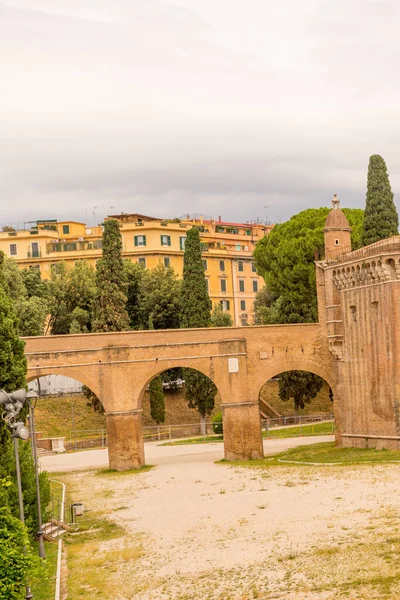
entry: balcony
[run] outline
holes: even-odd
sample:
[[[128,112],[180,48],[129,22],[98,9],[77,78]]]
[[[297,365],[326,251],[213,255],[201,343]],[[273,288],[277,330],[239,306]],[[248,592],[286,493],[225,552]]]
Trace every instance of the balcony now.
[[[34,251],[28,251],[27,253],[27,257],[30,258],[40,258],[42,257],[42,253],[40,250],[36,250]]]
[[[85,252],[89,250],[102,250],[102,240],[94,240],[92,241],[66,242],[62,242],[54,243],[47,244],[46,249],[47,254],[51,253],[64,252]]]

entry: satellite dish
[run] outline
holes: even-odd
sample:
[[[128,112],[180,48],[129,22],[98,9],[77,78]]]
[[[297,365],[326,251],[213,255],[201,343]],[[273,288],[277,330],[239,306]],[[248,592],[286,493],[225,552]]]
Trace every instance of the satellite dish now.
[[[92,232],[92,230],[90,229],[86,229],[85,233],[88,235],[90,235]]]

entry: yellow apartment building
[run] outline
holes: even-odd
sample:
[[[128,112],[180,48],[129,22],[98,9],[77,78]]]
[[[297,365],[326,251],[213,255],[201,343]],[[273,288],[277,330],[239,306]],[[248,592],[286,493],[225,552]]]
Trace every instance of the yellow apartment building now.
[[[119,221],[123,243],[123,257],[142,264],[144,268],[152,269],[160,263],[172,267],[181,277],[183,268],[183,257],[187,230],[194,226],[199,228],[203,249],[203,259],[208,289],[213,306],[220,304],[231,315],[235,325],[251,324],[253,320],[253,304],[256,293],[263,285],[262,279],[256,272],[252,256],[256,242],[270,232],[272,226],[259,223],[232,223],[219,220],[189,219],[160,219],[138,214],[122,214],[109,216]],[[82,223],[71,221],[42,220],[27,230],[16,230],[6,226],[0,234],[0,249],[8,256],[16,260],[20,267],[39,268],[44,279],[49,278],[52,265],[64,260],[71,267],[77,260],[85,259],[94,266],[102,253],[102,226],[89,227]]]

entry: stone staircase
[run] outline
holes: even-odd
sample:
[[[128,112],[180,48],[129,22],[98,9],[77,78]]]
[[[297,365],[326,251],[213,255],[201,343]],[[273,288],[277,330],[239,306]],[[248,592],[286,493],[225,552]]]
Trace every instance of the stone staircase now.
[[[261,417],[264,419],[271,418],[278,418],[282,416],[279,412],[274,409],[270,404],[265,401],[261,399],[259,399],[259,405]]]
[[[56,519],[50,519],[50,521],[43,526],[43,536],[45,540],[50,541],[55,541],[63,534],[67,531],[73,531],[72,527]]]

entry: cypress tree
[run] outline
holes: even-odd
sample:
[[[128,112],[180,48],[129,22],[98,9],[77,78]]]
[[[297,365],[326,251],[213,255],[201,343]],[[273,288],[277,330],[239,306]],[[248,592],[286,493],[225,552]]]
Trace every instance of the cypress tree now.
[[[186,239],[184,258],[183,278],[180,296],[180,328],[208,327],[211,325],[211,302],[207,290],[201,253],[201,244],[198,228],[193,228],[188,231]],[[190,408],[196,408],[200,414],[202,433],[205,434],[205,417],[212,412],[217,389],[214,383],[206,376],[200,372],[192,369],[183,369],[183,375],[185,382],[185,397]]]
[[[201,245],[199,232],[197,228],[193,227],[188,231],[185,246],[183,272],[183,278],[180,296],[180,328],[207,327],[211,326],[211,311],[212,305],[208,294],[204,272],[204,267],[201,254]]]
[[[95,303],[92,328],[93,332],[111,332],[129,330],[129,316],[126,308],[127,302],[127,279],[121,254],[122,250],[122,238],[117,219],[109,219],[105,222],[102,243],[103,250],[101,259],[96,264],[96,277],[97,293]]]
[[[377,241],[397,235],[398,231],[399,220],[395,205],[385,162],[383,158],[379,155],[372,155],[369,160],[367,183],[366,208],[365,208],[362,238],[363,247]]]
[[[24,342],[19,338],[18,327],[18,321],[11,302],[6,290],[3,268],[4,260],[4,253],[0,250],[0,389],[11,392],[26,386],[26,371],[27,367],[26,360],[24,353]]]
[[[150,409],[151,417],[158,425],[165,422],[165,407],[163,387],[161,376],[156,376],[151,382],[149,386],[150,405]]]
[[[162,379],[160,375],[158,375],[150,382],[149,389],[150,409],[151,417],[157,424],[164,423],[165,419],[165,405],[163,387]],[[154,330],[154,326],[152,317],[150,314],[148,321],[148,326],[149,330]]]
[[[27,366],[24,351],[24,342],[20,339],[18,329],[18,322],[5,280],[3,267],[4,263],[4,253],[0,251],[0,389],[10,392],[26,387],[26,374]],[[9,478],[10,482],[5,491],[9,508],[15,517],[19,515],[16,479],[16,471],[13,446],[9,429],[4,421],[0,418],[0,481]],[[37,527],[35,476],[33,461],[29,443],[20,442],[20,463],[26,525],[32,533]],[[40,480],[43,513],[45,511],[49,500],[49,485],[46,474],[42,472]],[[27,415],[28,408],[25,404],[19,415],[19,420],[24,421]]]

